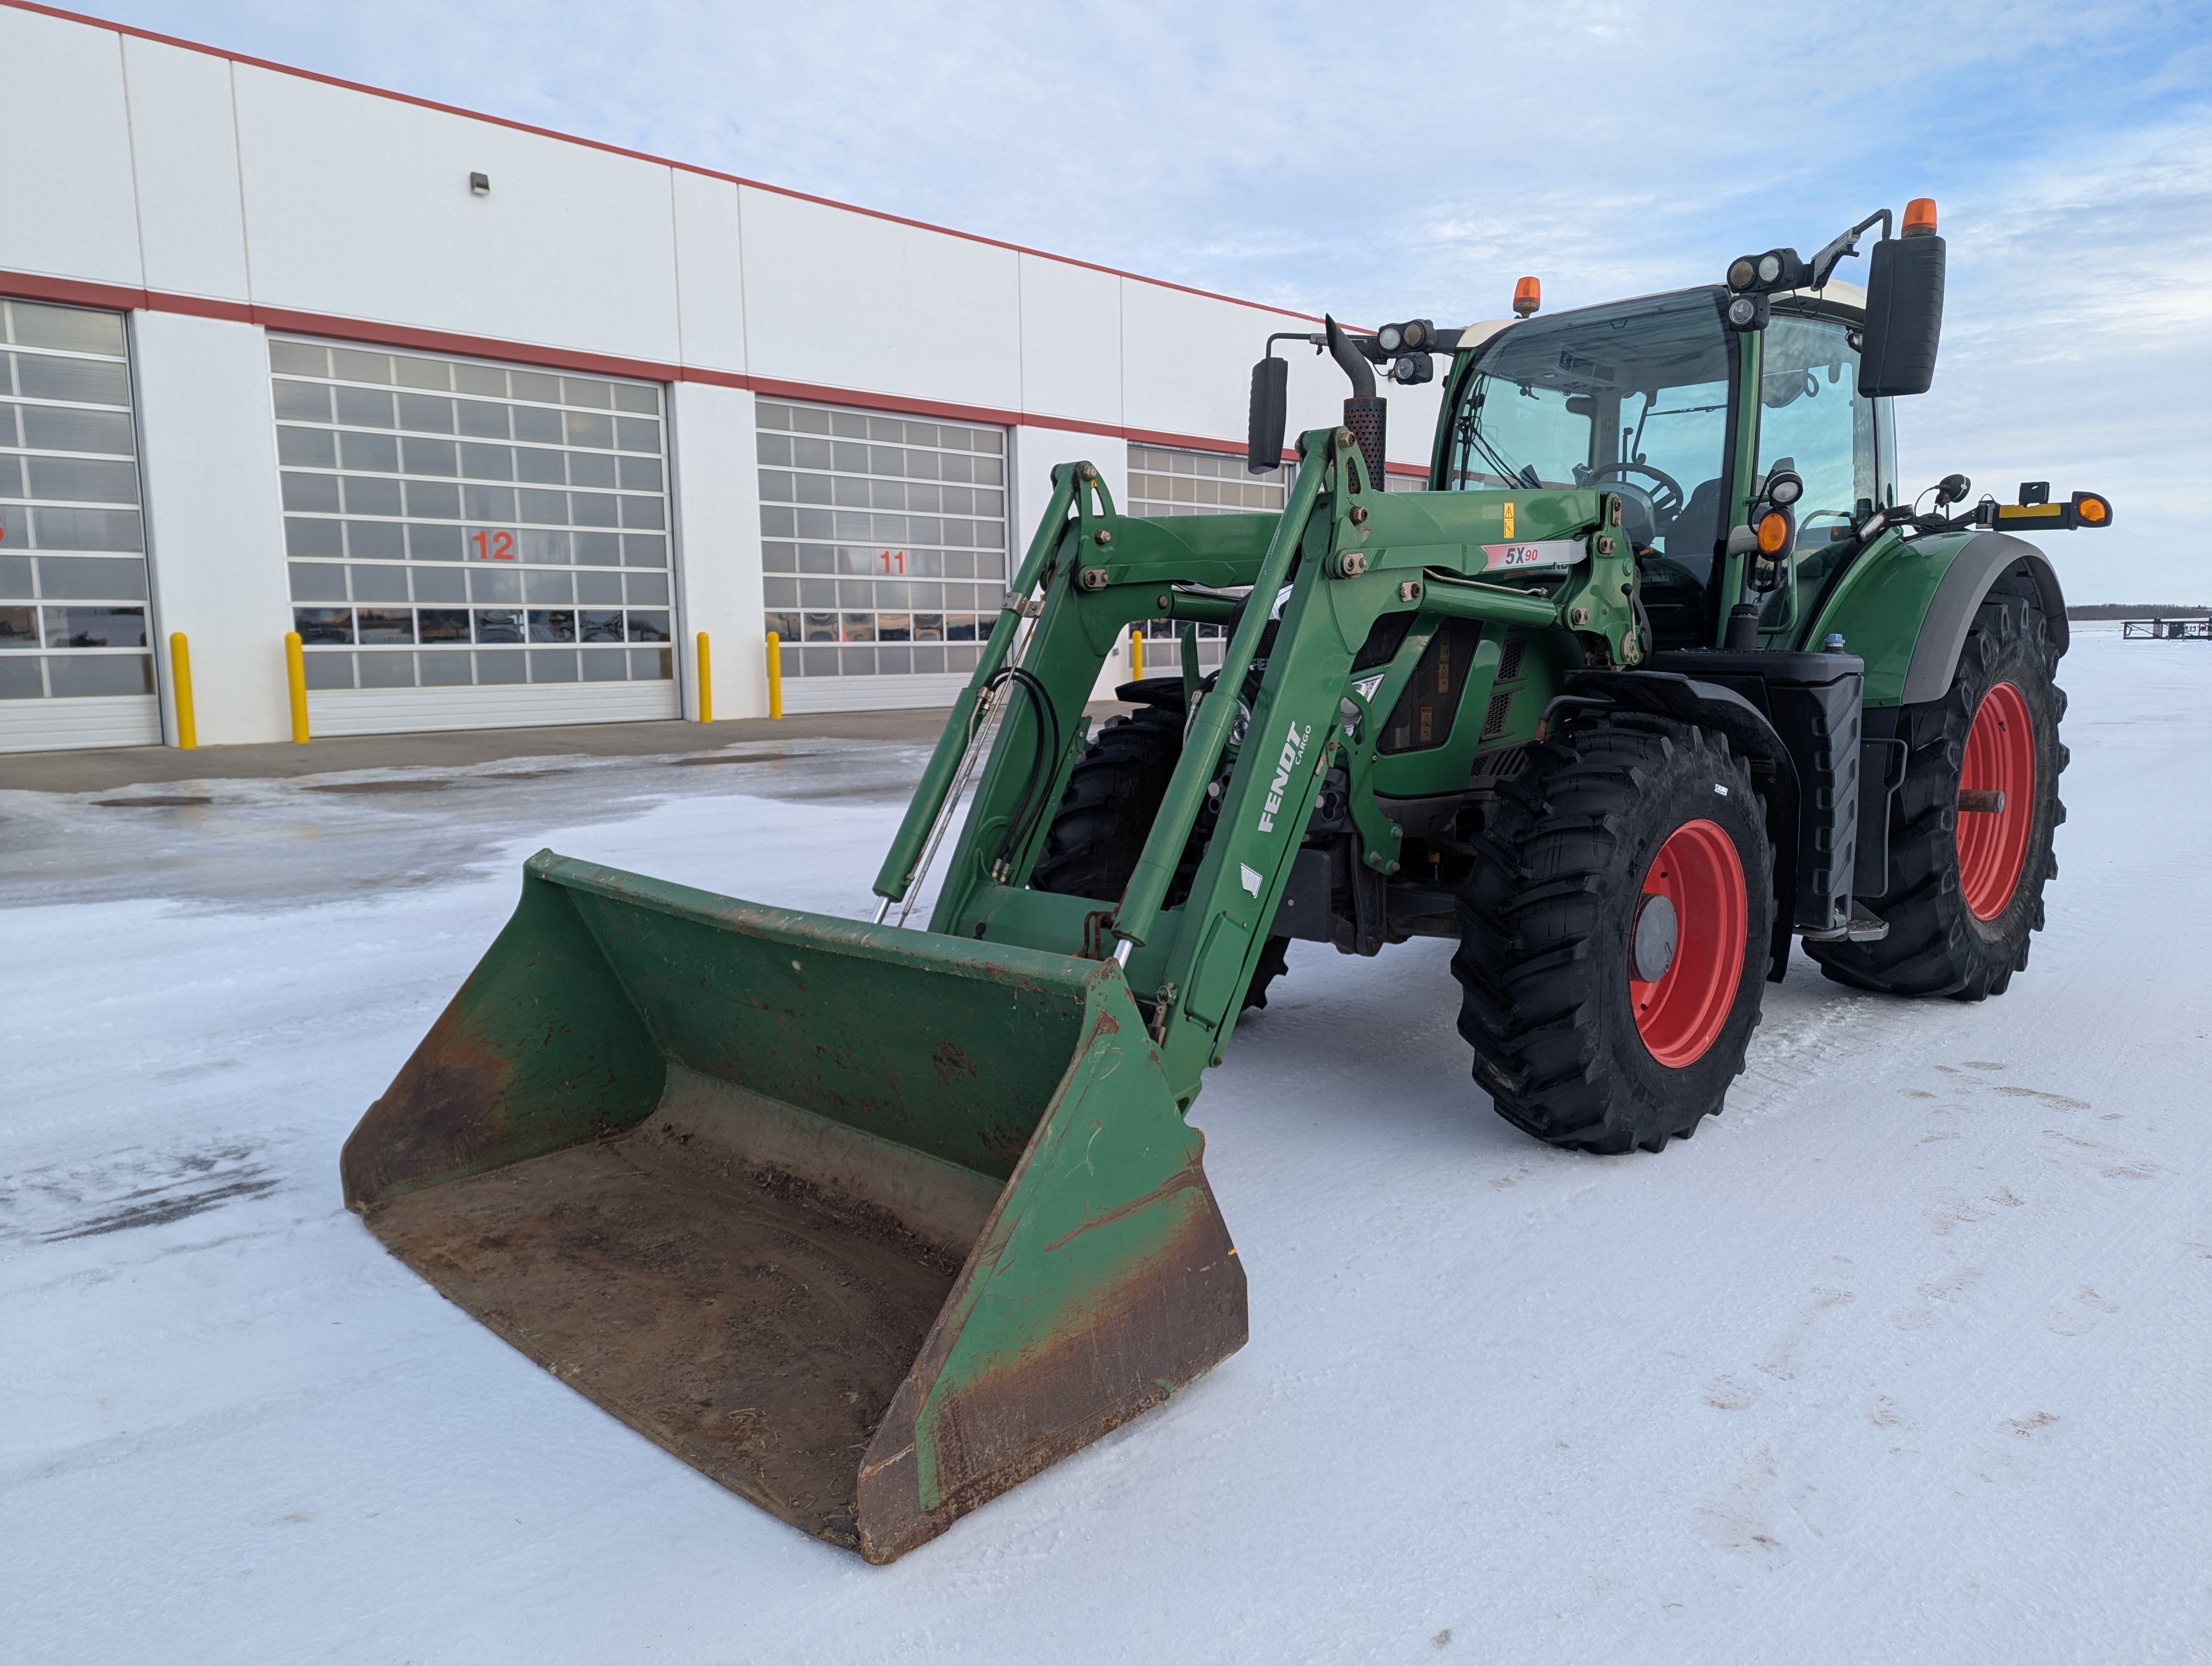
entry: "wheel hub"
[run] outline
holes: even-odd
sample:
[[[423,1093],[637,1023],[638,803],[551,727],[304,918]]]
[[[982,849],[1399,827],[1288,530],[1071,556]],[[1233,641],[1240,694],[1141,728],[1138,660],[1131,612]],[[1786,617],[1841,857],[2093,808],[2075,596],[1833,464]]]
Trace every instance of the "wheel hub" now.
[[[1638,911],[1632,946],[1634,979],[1655,983],[1664,976],[1673,963],[1677,947],[1679,921],[1673,901],[1665,895],[1647,893],[1642,897]]]

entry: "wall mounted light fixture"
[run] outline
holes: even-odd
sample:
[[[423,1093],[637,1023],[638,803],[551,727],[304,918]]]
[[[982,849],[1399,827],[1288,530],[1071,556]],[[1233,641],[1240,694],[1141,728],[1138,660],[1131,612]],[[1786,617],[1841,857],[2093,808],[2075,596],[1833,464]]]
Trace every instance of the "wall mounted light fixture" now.
[[[472,193],[480,196],[489,196],[490,190],[490,185],[488,174],[481,172],[471,172],[469,177],[470,188]]]

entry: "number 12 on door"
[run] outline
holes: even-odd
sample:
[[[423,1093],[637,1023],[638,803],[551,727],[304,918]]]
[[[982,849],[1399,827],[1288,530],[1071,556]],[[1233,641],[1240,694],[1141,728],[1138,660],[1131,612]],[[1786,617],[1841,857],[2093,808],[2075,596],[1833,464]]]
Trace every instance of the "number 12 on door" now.
[[[516,559],[516,540],[514,532],[503,530],[479,530],[471,534],[469,539],[475,558],[479,560],[511,561]]]

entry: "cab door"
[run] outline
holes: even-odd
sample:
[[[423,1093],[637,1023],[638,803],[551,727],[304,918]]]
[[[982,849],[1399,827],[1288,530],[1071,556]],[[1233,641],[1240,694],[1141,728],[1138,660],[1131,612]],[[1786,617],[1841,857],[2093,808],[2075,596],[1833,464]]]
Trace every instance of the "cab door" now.
[[[1778,469],[1790,468],[1803,478],[1805,489],[1796,507],[1797,530],[1787,582],[1768,601],[1760,618],[1762,633],[1774,647],[1791,639],[1838,566],[1850,530],[1886,498],[1879,430],[1886,401],[1873,401],[1857,392],[1859,356],[1856,326],[1838,316],[1776,313],[1764,332],[1758,406],[1757,471],[1759,482]]]

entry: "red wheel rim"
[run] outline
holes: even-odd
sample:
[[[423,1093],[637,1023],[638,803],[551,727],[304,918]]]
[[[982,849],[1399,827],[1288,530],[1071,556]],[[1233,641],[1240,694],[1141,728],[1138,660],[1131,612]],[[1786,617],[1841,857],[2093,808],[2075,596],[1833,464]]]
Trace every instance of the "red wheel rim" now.
[[[1674,906],[1677,938],[1672,960],[1656,981],[1638,981],[1632,961],[1629,990],[1639,1036],[1656,1061],[1672,1069],[1686,1067],[1703,1056],[1719,1037],[1733,1006],[1743,969],[1748,909],[1742,866],[1732,839],[1722,827],[1709,819],[1685,823],[1670,836],[1652,861],[1641,888],[1644,897],[1663,897]]]
[[[1986,692],[1977,711],[1966,745],[1960,790],[2002,793],[2003,809],[1995,812],[1960,810],[1956,816],[1956,839],[1962,894],[1968,909],[1978,920],[1987,921],[2002,912],[2013,898],[2025,863],[2035,800],[2035,747],[2033,724],[2022,692],[2011,682],[1998,682]]]

